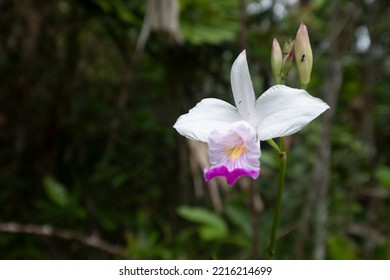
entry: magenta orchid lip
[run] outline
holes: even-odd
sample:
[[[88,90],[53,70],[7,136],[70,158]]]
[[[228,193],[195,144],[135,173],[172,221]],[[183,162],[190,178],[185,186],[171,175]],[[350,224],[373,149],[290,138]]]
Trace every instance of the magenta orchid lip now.
[[[252,179],[257,179],[259,176],[260,172],[255,170],[248,170],[241,168],[237,168],[230,171],[228,170],[226,166],[218,166],[216,167],[212,167],[207,169],[206,168],[204,173],[205,179],[205,181],[208,182],[212,179],[218,176],[225,177],[228,184],[231,185],[235,183],[237,179],[243,176],[248,176],[254,178]]]
[[[213,177],[220,176],[225,177],[229,185],[233,184],[240,176],[249,176],[256,180],[260,173],[260,164],[259,159],[261,154],[260,149],[260,143],[257,139],[256,132],[250,124],[244,121],[233,124],[231,129],[227,132],[220,132],[216,130],[211,132],[208,140],[209,146],[209,159],[212,167],[204,169],[204,176],[206,181],[210,181]]]

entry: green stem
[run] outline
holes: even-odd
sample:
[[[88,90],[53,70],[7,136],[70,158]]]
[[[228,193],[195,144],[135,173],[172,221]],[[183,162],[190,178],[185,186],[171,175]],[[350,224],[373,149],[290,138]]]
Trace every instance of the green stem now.
[[[272,228],[271,232],[270,249],[270,260],[274,257],[276,253],[276,236],[277,228],[279,224],[281,207],[285,183],[286,169],[287,155],[285,149],[285,140],[283,136],[280,140],[280,144],[277,151],[278,151],[280,158],[280,169],[277,194],[277,199],[274,212]]]
[[[274,141],[273,139],[269,139],[268,141],[267,139],[267,143],[269,143],[281,156],[282,152],[279,147]]]

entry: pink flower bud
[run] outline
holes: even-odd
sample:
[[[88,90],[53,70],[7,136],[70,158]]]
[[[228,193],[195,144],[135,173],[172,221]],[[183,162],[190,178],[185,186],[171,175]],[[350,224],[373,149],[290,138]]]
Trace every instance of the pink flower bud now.
[[[307,29],[303,22],[302,22],[298,30],[296,35],[294,47],[295,57],[296,62],[300,81],[302,87],[306,87],[310,80],[313,62],[313,56],[309,37]]]
[[[271,55],[271,66],[274,78],[277,84],[280,83],[280,79],[282,68],[283,61],[282,52],[279,44],[277,40],[277,39],[274,38],[273,41]]]
[[[291,39],[285,43],[283,49],[283,57],[282,74],[281,76],[284,81],[286,80],[289,72],[291,68],[293,63],[294,51],[294,41],[292,41]]]

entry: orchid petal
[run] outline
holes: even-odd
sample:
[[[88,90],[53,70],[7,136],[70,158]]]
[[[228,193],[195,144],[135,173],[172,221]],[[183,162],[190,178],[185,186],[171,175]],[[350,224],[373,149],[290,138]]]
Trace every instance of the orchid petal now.
[[[246,53],[244,49],[234,62],[232,66],[231,73],[231,85],[235,103],[242,117],[246,120],[251,120],[253,116],[254,112],[255,104],[255,96],[250,75],[246,58]]]
[[[198,103],[197,105],[186,114],[179,117],[173,127],[182,135],[190,139],[200,141],[207,142],[210,132],[217,129],[221,131],[227,131],[230,127],[231,124],[242,119],[236,108],[228,103],[219,99],[207,98]]]
[[[217,176],[222,176],[226,178],[228,184],[233,184],[240,176],[249,176],[255,179],[259,176],[260,168],[259,158],[261,154],[260,149],[260,143],[257,139],[256,131],[252,125],[245,121],[239,121],[241,122],[234,123],[229,131],[225,132],[221,132],[217,130],[211,132],[208,140],[209,146],[209,159],[212,167],[204,169],[205,178],[207,182]]]
[[[256,102],[256,120],[255,122],[257,129],[259,140],[266,140],[278,137],[287,136],[292,134],[300,130],[304,126],[310,122],[326,110],[330,108],[327,104],[320,99],[313,97],[304,90],[296,89],[281,85],[277,85],[272,87],[262,94]]]

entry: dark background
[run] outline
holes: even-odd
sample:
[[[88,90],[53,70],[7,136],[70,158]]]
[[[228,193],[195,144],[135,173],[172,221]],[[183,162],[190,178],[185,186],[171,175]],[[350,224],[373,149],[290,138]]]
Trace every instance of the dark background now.
[[[281,44],[294,37],[301,21],[308,27],[314,55],[312,80],[307,91],[327,102],[333,108],[289,139],[288,166],[276,259],[390,259],[390,147],[390,113],[389,6],[387,1],[286,1],[190,0],[186,1],[64,0],[57,1],[31,0],[0,0],[0,259],[248,259],[252,255],[251,201],[255,202],[260,242],[259,257],[266,258],[278,176],[277,156],[266,142],[262,143],[262,175],[256,183],[255,193],[249,191],[243,183],[228,188],[222,181],[215,181],[209,186],[203,183],[200,157],[206,147],[185,141],[172,127],[179,115],[185,113],[204,97],[216,97],[232,103],[229,77],[231,64],[243,48],[247,49],[249,67],[257,96],[273,84],[270,66],[270,52],[273,38],[277,37]],[[292,68],[287,85],[298,87],[297,72]]]

